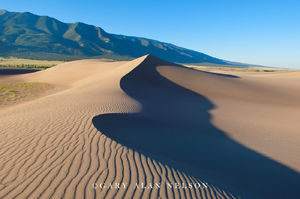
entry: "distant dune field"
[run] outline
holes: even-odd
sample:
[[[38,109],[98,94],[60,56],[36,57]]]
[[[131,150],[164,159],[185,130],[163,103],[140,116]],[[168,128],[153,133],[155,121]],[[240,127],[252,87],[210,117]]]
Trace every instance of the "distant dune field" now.
[[[300,72],[294,71],[261,72],[245,71],[201,71],[168,62],[150,55],[146,55],[132,61],[112,62],[100,60],[83,60],[63,63],[43,71],[6,77],[5,81],[16,82],[39,82],[54,86],[56,92],[46,93],[32,100],[0,108],[0,198],[166,198],[297,198],[300,181],[300,122]]]

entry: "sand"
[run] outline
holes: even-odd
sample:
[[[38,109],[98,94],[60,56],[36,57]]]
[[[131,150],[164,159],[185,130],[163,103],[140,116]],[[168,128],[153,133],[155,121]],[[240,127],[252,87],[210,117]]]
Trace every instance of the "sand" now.
[[[57,88],[55,92],[24,103],[14,105],[0,111],[0,198],[297,198],[300,181],[300,146],[300,122],[300,73],[287,71],[270,73],[263,73],[233,71],[229,74],[216,73],[199,71],[164,61],[153,56],[149,55],[128,62],[109,62],[98,60],[83,60],[64,63],[43,71],[10,77],[9,81],[41,82],[53,85]],[[182,187],[182,183],[193,185],[191,188]],[[121,183],[120,187],[116,189],[116,183]],[[105,188],[100,187],[101,183],[105,184]],[[147,188],[141,188],[143,182]],[[158,188],[154,183],[160,183]]]

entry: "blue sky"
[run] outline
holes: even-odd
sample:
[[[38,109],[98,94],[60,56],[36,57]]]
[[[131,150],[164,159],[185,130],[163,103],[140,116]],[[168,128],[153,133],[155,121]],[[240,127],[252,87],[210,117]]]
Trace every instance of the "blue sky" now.
[[[40,15],[47,15],[58,19],[64,22],[83,22],[101,27],[108,32],[133,36],[139,36],[159,40],[202,52],[223,59],[248,63],[275,66],[294,68],[300,68],[300,1],[294,0],[201,0],[126,0],[75,0],[71,1],[67,0],[1,0],[0,8],[12,11],[28,11]]]

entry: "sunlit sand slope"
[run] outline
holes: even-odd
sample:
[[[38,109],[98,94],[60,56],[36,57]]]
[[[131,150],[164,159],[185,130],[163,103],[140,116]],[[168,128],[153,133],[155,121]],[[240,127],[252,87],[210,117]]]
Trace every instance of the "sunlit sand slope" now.
[[[252,108],[271,104],[282,108],[289,107],[293,109],[299,108],[297,95],[284,96],[273,89],[263,88],[252,83],[253,79],[219,75],[191,70],[148,55],[129,62],[106,62],[95,60],[86,60],[64,63],[44,71],[18,76],[18,80],[49,83],[58,87],[57,92],[32,101],[10,107],[0,112],[0,198],[238,198],[292,198],[297,195],[297,187],[300,182],[300,177],[296,170],[300,168],[299,164],[291,164],[292,157],[285,158],[267,149],[265,140],[258,142],[260,133],[266,139],[270,137],[268,133],[271,125],[260,126],[253,137],[251,131],[252,123],[245,123],[243,127],[238,126],[239,122],[235,119],[242,113],[249,113],[245,119],[252,116],[243,103],[253,104]],[[280,130],[287,136],[296,132],[297,124],[289,128]],[[296,146],[291,143],[289,150],[296,150]],[[284,144],[288,143],[291,139],[285,139]],[[257,118],[258,124],[265,125]],[[121,183],[119,189],[115,183]],[[224,116],[227,111],[228,119]]]

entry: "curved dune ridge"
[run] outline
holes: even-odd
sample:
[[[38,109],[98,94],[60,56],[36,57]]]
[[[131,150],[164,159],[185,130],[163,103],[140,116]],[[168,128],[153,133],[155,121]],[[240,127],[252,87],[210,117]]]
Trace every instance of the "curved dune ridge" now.
[[[298,123],[300,104],[297,86],[289,86],[299,83],[299,73],[277,75],[269,75],[263,80],[258,76],[227,75],[196,71],[148,55],[129,62],[108,62],[96,60],[84,60],[65,63],[43,71],[18,76],[16,80],[43,82],[56,85],[59,89],[55,93],[21,104],[0,111],[0,198],[292,198],[297,196],[300,182],[300,172]],[[118,189],[116,183],[122,183]],[[282,80],[279,85],[277,79]]]

